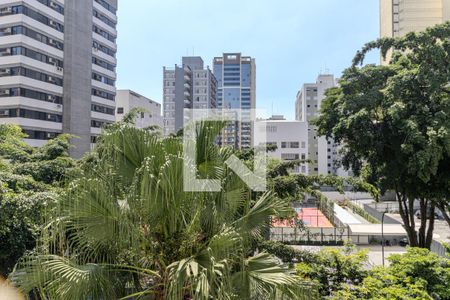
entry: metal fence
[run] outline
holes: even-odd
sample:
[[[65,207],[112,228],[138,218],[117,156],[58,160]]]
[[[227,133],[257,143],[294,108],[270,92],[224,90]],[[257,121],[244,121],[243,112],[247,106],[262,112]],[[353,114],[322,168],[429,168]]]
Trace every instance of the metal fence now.
[[[447,255],[447,249],[439,242],[435,240],[433,240],[431,245],[430,250],[434,253],[442,257],[446,257]]]
[[[365,235],[351,234],[347,227],[336,227],[332,228],[326,227],[302,228],[278,227],[270,229],[270,240],[301,245],[337,245],[346,242],[350,242],[357,245],[380,244],[381,242],[381,237],[374,235]],[[391,245],[397,245],[402,237],[391,237],[387,239]]]

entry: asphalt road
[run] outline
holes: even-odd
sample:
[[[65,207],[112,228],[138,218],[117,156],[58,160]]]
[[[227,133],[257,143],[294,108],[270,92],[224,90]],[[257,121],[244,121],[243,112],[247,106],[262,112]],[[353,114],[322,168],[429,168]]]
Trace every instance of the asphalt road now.
[[[435,220],[433,237],[436,241],[450,243],[450,228],[445,220]],[[403,222],[399,214],[388,214],[388,215],[397,220],[403,224]],[[419,229],[421,220],[417,218],[415,218],[416,229]]]

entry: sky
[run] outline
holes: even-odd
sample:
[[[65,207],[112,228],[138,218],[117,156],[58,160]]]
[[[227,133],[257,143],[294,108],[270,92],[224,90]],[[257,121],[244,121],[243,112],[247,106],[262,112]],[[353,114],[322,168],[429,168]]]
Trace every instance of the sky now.
[[[345,68],[349,66],[355,53],[366,43],[379,37],[379,0],[119,0],[117,89],[130,89],[162,104],[163,78],[163,66],[172,67],[176,64],[181,64],[181,57],[193,55],[202,57],[206,65],[212,66],[212,58],[226,52],[238,52],[256,59],[256,105],[258,109],[266,109],[269,114],[283,114],[287,119],[294,120],[296,94],[304,83],[314,82],[319,73],[331,73],[338,77]],[[379,63],[379,53],[373,52],[367,58],[366,63]]]

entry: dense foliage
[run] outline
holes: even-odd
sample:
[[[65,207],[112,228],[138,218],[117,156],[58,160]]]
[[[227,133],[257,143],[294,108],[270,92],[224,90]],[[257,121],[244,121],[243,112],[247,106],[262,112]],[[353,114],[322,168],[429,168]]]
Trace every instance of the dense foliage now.
[[[297,264],[297,273],[300,277],[311,280],[319,285],[320,294],[324,297],[330,296],[350,285],[359,285],[368,274],[367,267],[367,253],[365,250],[361,251],[355,251],[354,247],[348,245],[341,249],[327,248],[323,249],[316,254],[314,260]]]
[[[396,254],[389,257],[390,266],[386,268],[379,267],[373,268],[359,285],[344,285],[340,291],[334,294],[333,299],[347,299],[351,300],[362,299],[377,299],[381,300],[396,299],[450,299],[450,259],[440,257],[425,249],[415,248],[409,248],[406,254]]]
[[[24,252],[34,248],[46,214],[51,212],[57,198],[57,189],[62,186],[75,164],[68,154],[69,145],[67,136],[61,136],[38,149],[32,148],[21,140],[26,137],[19,126],[0,124],[0,275],[6,276],[12,269]]]
[[[274,255],[286,263],[304,262],[311,263],[315,260],[317,256],[313,252],[306,250],[298,250],[293,248],[293,247],[277,241],[272,241],[268,240],[266,241],[259,241],[257,244],[257,248],[258,250],[267,252]]]
[[[314,259],[301,262],[297,264],[297,274],[306,280],[310,280],[319,285],[321,296],[328,299],[343,300],[372,299],[383,300],[399,299],[403,300],[422,299],[450,299],[450,259],[440,257],[426,249],[418,248],[408,248],[405,254],[394,254],[388,257],[389,267],[377,266],[369,269],[369,264],[366,250],[356,251],[351,245],[340,249],[326,248],[314,254]]]
[[[339,143],[344,144],[342,161],[345,167],[352,168],[355,174],[362,174],[371,182],[377,185],[381,191],[395,190],[399,204],[399,210],[411,245],[430,248],[434,227],[434,212],[437,206],[448,211],[450,195],[450,31],[450,22],[416,33],[410,33],[401,38],[385,38],[368,44],[355,58],[354,65],[344,71],[339,87],[328,90],[321,107],[321,115],[316,122],[320,134],[331,136]],[[391,48],[395,51],[389,66],[366,65],[358,68],[357,64],[362,63],[366,52],[379,47],[384,53]],[[414,204],[415,200],[419,201],[422,215],[430,214],[431,218],[421,218],[420,228],[416,231]]]
[[[289,202],[276,197],[270,192],[259,194],[252,193],[239,177],[225,167],[224,161],[234,152],[229,148],[219,148],[212,143],[222,127],[206,123],[197,126],[197,166],[192,165],[199,178],[217,179],[223,189],[219,192],[185,192],[183,185],[183,144],[179,137],[162,138],[151,130],[137,129],[127,123],[118,123],[105,130],[94,152],[80,162],[81,173],[71,183],[57,206],[57,217],[50,218],[36,250],[23,258],[10,278],[25,294],[32,293],[54,299],[114,299],[128,296],[143,299],[278,299],[309,299],[313,298],[314,290],[290,273],[290,269],[276,257],[263,251],[255,252],[255,242],[261,240],[268,227],[270,218],[288,216],[292,210]]]

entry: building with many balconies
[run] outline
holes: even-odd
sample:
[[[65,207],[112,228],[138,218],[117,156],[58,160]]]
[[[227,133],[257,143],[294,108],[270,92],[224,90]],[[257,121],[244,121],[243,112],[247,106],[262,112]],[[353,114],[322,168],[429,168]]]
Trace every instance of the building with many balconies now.
[[[185,122],[184,109],[212,109],[217,108],[216,98],[217,90],[217,81],[209,67],[204,68],[204,63],[201,57],[183,57],[181,66],[177,65],[173,68],[163,67],[163,101],[164,135],[176,134],[183,127]]]
[[[103,126],[115,121],[116,70],[117,0],[9,0],[0,2],[0,123],[19,124],[28,136],[26,141],[33,146],[43,145],[46,140],[53,138],[62,133],[73,134],[71,156],[80,157],[91,148]]]

